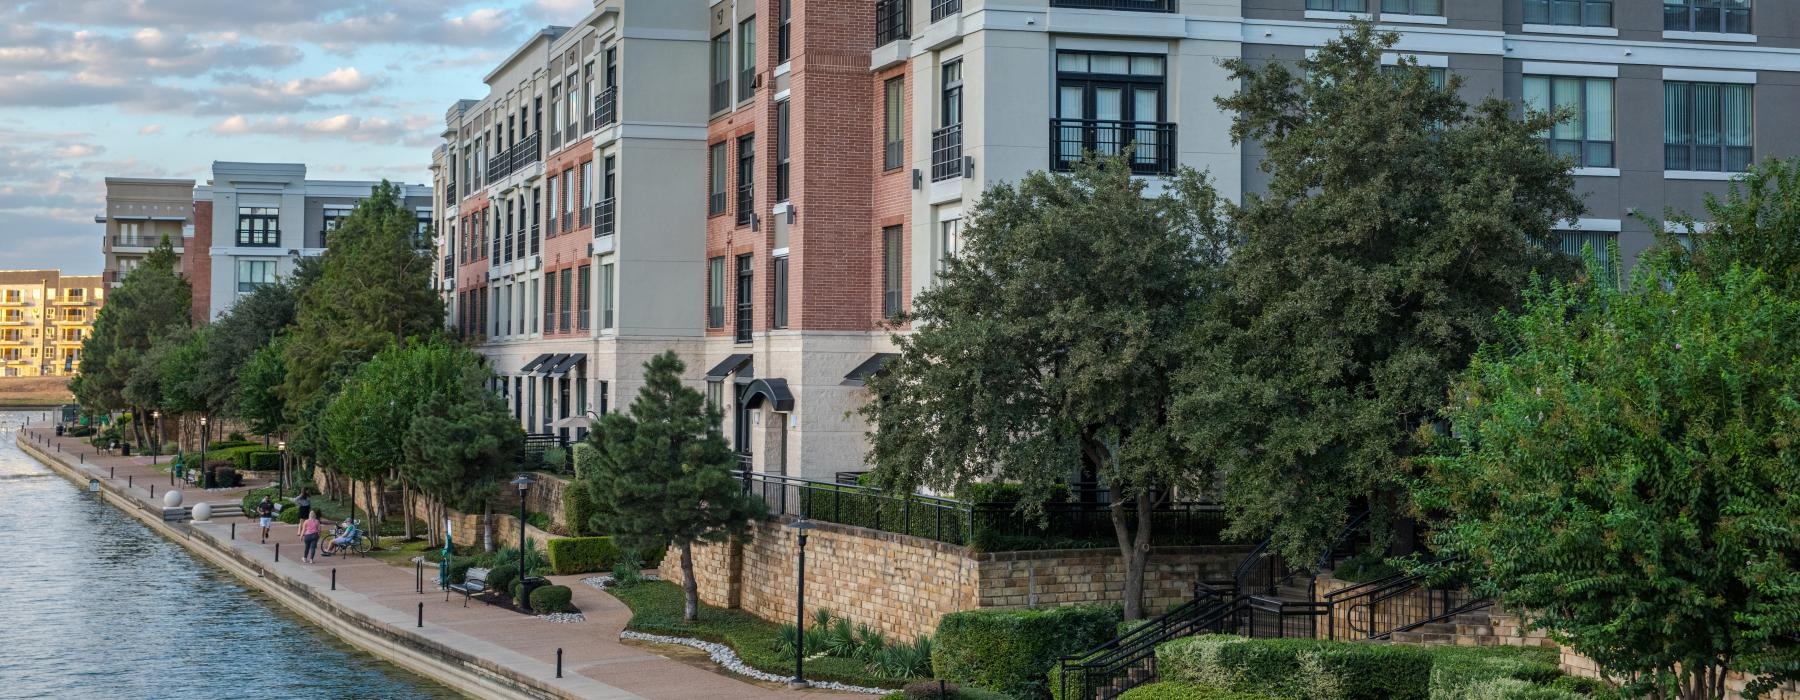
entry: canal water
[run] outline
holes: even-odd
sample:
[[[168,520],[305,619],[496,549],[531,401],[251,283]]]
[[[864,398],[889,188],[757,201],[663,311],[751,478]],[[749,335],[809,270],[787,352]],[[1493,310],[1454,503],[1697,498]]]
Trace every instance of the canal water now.
[[[36,423],[44,413],[0,412],[0,698],[229,698],[235,700],[294,699],[298,700],[457,698],[456,692],[347,646],[136,521],[50,471],[14,445],[16,431],[29,414]]]

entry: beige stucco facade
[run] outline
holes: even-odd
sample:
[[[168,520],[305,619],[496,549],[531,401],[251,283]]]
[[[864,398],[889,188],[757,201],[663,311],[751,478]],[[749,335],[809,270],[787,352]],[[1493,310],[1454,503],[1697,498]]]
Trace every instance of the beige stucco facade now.
[[[79,371],[81,344],[92,331],[93,322],[104,302],[107,289],[100,276],[65,276],[54,270],[0,271],[0,377],[72,376]]]

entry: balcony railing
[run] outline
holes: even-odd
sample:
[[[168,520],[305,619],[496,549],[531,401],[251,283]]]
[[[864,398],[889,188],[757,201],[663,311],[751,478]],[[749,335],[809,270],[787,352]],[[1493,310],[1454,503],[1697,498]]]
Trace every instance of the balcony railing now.
[[[454,257],[446,255],[442,259],[442,279],[447,280],[453,280],[455,275],[454,268]]]
[[[754,189],[752,184],[747,183],[739,185],[737,189],[737,200],[736,223],[740,225],[746,225],[751,223],[754,211]]]
[[[931,174],[934,182],[963,176],[962,139],[962,125],[958,124],[938,129],[932,133],[932,163]]]
[[[1051,163],[1052,170],[1068,170],[1089,154],[1107,157],[1125,154],[1134,173],[1144,175],[1164,175],[1173,173],[1175,168],[1176,125],[1170,122],[1052,119],[1050,123]]]
[[[460,200],[461,196],[457,189],[457,182],[454,180],[447,180],[445,186],[446,198],[449,204],[453,204]]]
[[[751,302],[747,299],[738,301],[735,311],[735,343],[750,343],[753,339],[753,307]]]
[[[118,235],[113,237],[113,246],[152,248],[160,244],[162,236],[132,235]],[[182,243],[180,236],[170,235],[171,244],[178,250]]]
[[[504,178],[511,173],[513,169],[509,151],[502,151],[491,155],[488,171],[490,181]]]
[[[618,89],[616,85],[605,89],[596,97],[594,110],[600,127],[609,126],[617,122],[617,109]]]
[[[961,0],[933,0],[931,11],[931,21],[936,22],[951,16],[961,14],[962,4]]]
[[[1050,5],[1054,7],[1071,8],[1171,13],[1179,11],[1179,0],[1051,0]]]
[[[909,38],[910,34],[907,8],[909,4],[907,0],[877,0],[875,21],[876,33],[876,46],[882,46],[903,39]]]
[[[510,154],[513,170],[517,171],[541,160],[541,154],[539,149],[540,135],[535,133],[521,140],[511,149]]]
[[[602,199],[594,208],[595,237],[611,235],[616,231],[615,198]]]

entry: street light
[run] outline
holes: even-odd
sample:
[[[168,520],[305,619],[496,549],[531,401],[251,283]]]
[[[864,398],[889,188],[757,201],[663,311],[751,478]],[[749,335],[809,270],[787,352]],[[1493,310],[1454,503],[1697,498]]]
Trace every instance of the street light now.
[[[796,531],[798,544],[797,579],[795,666],[794,676],[790,681],[789,686],[795,688],[804,688],[809,686],[803,675],[803,667],[805,655],[805,549],[809,530],[814,529],[814,525],[803,517],[786,526]]]
[[[151,434],[152,443],[151,448],[151,455],[153,459],[153,465],[157,465],[160,452],[161,439],[160,430],[160,410],[153,410],[151,414],[152,421]]]
[[[208,435],[207,424],[208,426],[208,419],[204,414],[198,419],[201,427],[200,444],[201,455],[198,476],[196,480],[197,486],[203,490],[206,486],[206,455]]]
[[[286,489],[289,479],[288,474],[289,470],[286,452],[286,442],[283,440],[278,442],[277,446],[280,456],[281,472],[280,476],[281,480],[279,487],[279,495],[285,497]]]
[[[526,499],[529,488],[536,482],[527,474],[521,473],[518,477],[510,482],[518,489],[519,503],[519,521],[518,525],[519,535],[519,580],[523,582],[528,575],[525,562],[526,538],[525,534],[526,518]],[[525,601],[513,601],[522,609],[527,608],[529,604]],[[519,590],[526,591],[526,586],[522,583]]]

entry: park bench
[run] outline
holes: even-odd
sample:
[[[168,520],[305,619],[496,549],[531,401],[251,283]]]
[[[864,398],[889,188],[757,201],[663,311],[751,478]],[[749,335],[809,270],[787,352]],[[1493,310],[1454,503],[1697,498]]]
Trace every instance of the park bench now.
[[[483,568],[469,568],[465,574],[465,582],[458,584],[449,584],[448,589],[462,593],[466,597],[462,606],[466,607],[470,597],[483,593],[487,587],[487,580],[490,570]]]

